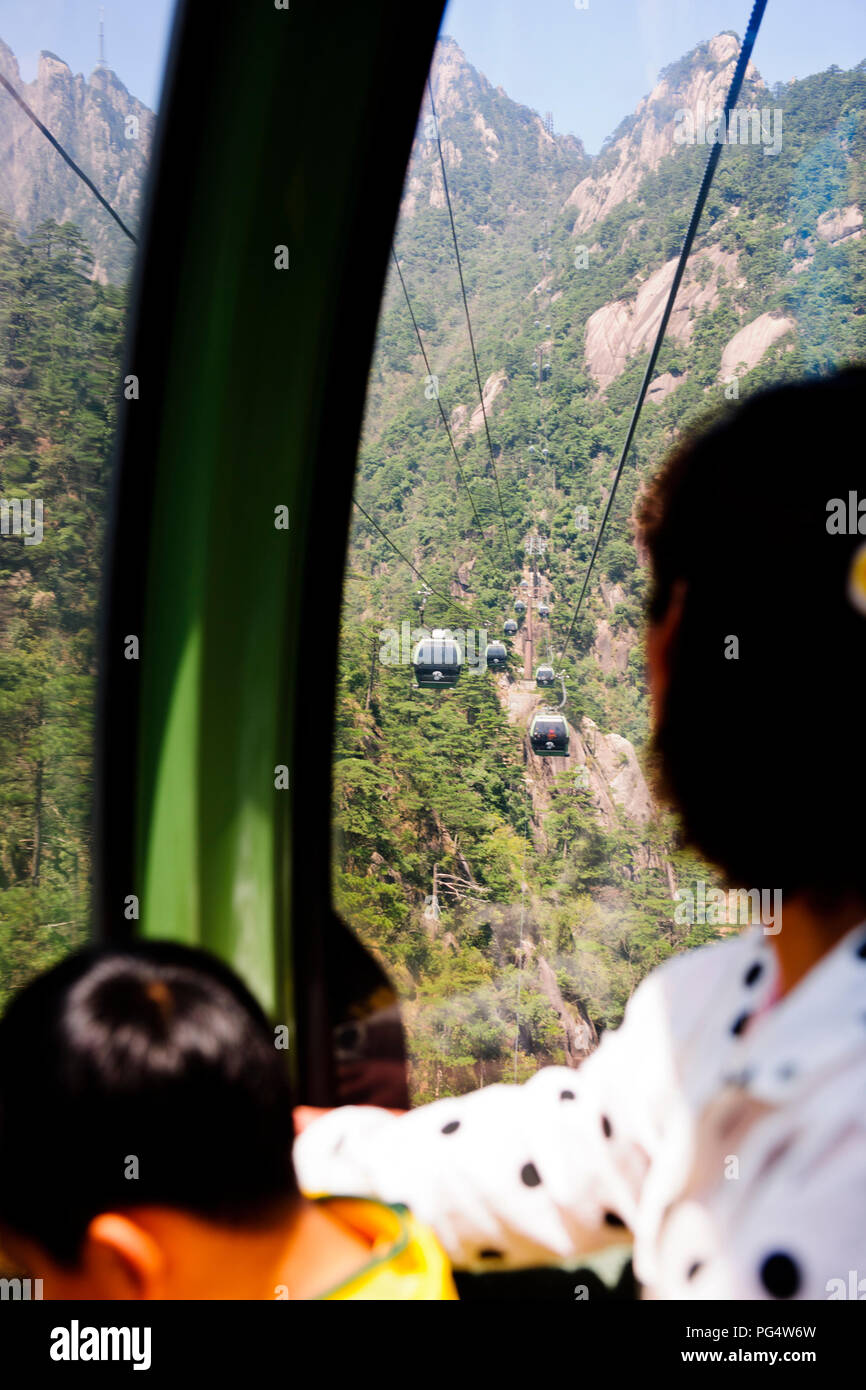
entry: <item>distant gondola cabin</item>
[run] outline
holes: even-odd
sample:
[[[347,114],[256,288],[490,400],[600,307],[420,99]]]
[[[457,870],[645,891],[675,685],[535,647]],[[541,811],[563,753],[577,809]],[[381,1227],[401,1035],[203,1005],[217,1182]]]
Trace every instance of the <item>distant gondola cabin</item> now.
[[[422,688],[445,688],[455,686],[459,680],[462,663],[462,658],[458,644],[447,630],[434,629],[431,636],[423,639],[416,645],[413,656],[413,666],[418,686]]]
[[[569,732],[567,722],[563,715],[553,712],[540,712],[533,717],[529,732],[530,744],[534,753],[542,757],[567,757],[569,753]]]
[[[487,667],[494,670],[504,670],[507,666],[508,654],[506,646],[502,643],[497,641],[487,645],[485,654]]]
[[[504,632],[506,636],[514,636],[518,631],[518,623],[513,619],[507,619],[504,624]]]
[[[540,618],[545,619],[549,616],[550,608],[545,604],[543,603],[538,605],[538,613]]]
[[[536,669],[536,682],[539,687],[548,687],[554,685],[555,675],[554,670],[550,665],[542,664]]]
[[[523,616],[526,612],[526,605],[524,601],[520,599],[517,599],[514,604],[514,609],[517,614]]]

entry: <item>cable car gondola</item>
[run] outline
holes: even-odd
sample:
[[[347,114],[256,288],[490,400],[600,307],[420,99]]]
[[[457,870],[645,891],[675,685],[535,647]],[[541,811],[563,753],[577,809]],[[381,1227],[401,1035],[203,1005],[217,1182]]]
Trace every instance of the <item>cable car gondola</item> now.
[[[548,687],[553,686],[555,679],[555,674],[552,666],[545,664],[541,664],[536,671],[536,684],[540,687]]]
[[[532,751],[537,755],[543,757],[567,757],[569,753],[569,731],[567,722],[564,716],[556,712],[542,711],[535,714],[531,722],[529,735]]]
[[[517,614],[521,616],[526,613],[526,605],[524,601],[520,599],[517,599],[514,604],[514,609]]]
[[[497,641],[487,644],[485,655],[486,662],[488,669],[501,670],[507,667],[508,652],[504,643]]]
[[[540,618],[545,619],[549,616],[550,609],[547,604],[541,603],[538,607],[538,614]]]
[[[422,639],[416,646],[413,655],[413,666],[418,686],[422,688],[445,688],[455,686],[459,680],[462,663],[462,658],[457,642],[446,630],[434,629],[431,637]]]
[[[510,637],[516,635],[518,631],[518,624],[514,619],[508,618],[504,624],[504,634]]]

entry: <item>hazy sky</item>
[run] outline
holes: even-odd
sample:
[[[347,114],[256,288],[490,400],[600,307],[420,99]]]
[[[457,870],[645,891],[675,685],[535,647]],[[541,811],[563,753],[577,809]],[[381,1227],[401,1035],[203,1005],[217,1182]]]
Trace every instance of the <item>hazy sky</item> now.
[[[454,37],[477,68],[515,99],[541,112],[552,111],[556,128],[578,134],[592,153],[653,84],[660,68],[682,56],[699,41],[725,29],[742,35],[753,0],[588,0],[588,9],[576,9],[575,0],[450,0],[442,30]],[[866,0],[770,0],[755,55],[757,66],[769,83],[822,70],[834,63],[847,68],[866,58]],[[17,55],[25,80],[33,80],[39,49],[51,49],[75,70],[90,74],[98,57],[97,37],[100,5],[92,0],[0,0],[0,35]],[[107,60],[131,92],[153,108],[157,102],[174,0],[104,0]]]
[[[541,112],[552,111],[556,128],[578,134],[591,154],[654,85],[659,70],[684,55],[699,42],[728,29],[743,37],[753,0],[588,0],[588,9],[577,9],[573,0],[451,0],[442,26],[462,47],[473,64],[495,85],[504,87],[511,97]],[[755,64],[768,84],[824,70],[833,64],[849,69],[866,57],[866,0],[769,0],[754,55]]]
[[[24,80],[31,81],[35,76],[39,51],[48,49],[67,62],[74,72],[91,73],[98,60],[98,32],[100,9],[105,11],[106,59],[130,91],[153,109],[158,99],[171,21],[175,6],[173,0],[60,0],[0,0],[0,36],[16,54]]]

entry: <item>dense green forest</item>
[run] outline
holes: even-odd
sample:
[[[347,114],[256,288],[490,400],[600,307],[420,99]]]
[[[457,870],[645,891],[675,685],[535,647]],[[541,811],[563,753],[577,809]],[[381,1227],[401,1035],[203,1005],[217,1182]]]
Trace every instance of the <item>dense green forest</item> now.
[[[43,503],[42,541],[27,545],[23,534],[0,536],[0,1005],[26,978],[86,938],[90,898],[92,761],[98,586],[125,306],[124,293],[91,281],[92,253],[74,225],[43,224],[24,242],[5,220],[0,221],[0,496]]]
[[[626,322],[647,282],[677,254],[707,151],[682,145],[646,171],[636,190],[578,235],[573,189],[611,169],[637,118],[628,117],[596,160],[486,82],[445,39],[434,72],[439,124],[493,448],[483,427],[433,129],[423,108],[394,243],[431,369],[427,372],[396,271],[387,280],[370,380],[356,497],[377,526],[355,514],[347,561],[334,750],[334,896],[338,909],[392,973],[405,1004],[415,1098],[428,1098],[579,1057],[619,1018],[634,986],[662,958],[717,935],[714,925],[676,923],[675,888],[715,876],[682,845],[675,820],[646,797],[648,713],[640,630],[647,579],[632,518],[640,488],[677,436],[764,386],[864,357],[866,236],[826,234],[827,218],[866,201],[866,66],[743,94],[783,112],[784,138],[776,156],[746,145],[724,149],[689,271],[687,325],[665,343],[657,370],[667,389],[651,395],[619,490],[589,598],[562,657],[565,637],[647,357],[645,342],[601,382],[588,350],[587,322],[608,305]],[[126,295],[91,279],[92,253],[75,226],[46,224],[27,237],[3,220],[0,224],[0,497],[43,501],[44,539],[36,546],[13,534],[0,536],[0,1003],[32,973],[84,938],[88,929],[96,627],[108,480]],[[442,626],[499,636],[519,594],[535,609],[513,646],[507,675],[469,669],[449,693],[416,690],[409,665],[383,660],[387,631]],[[532,627],[535,654],[564,672],[573,757],[558,764],[529,754],[525,723],[538,698],[522,667],[523,634]],[[748,370],[722,371],[723,351],[740,330],[765,314],[783,327]],[[675,94],[716,63],[705,44],[665,74]],[[458,469],[439,410],[440,401],[461,463]],[[537,618],[539,596],[551,605],[549,622]],[[410,570],[378,528],[412,561]]]

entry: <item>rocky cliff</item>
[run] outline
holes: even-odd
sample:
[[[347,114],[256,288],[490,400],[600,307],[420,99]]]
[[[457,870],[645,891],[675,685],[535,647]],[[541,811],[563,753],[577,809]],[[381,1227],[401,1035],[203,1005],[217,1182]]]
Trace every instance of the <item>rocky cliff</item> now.
[[[579,139],[549,131],[539,114],[509,98],[502,88],[496,88],[472,66],[454,40],[444,35],[437,45],[431,71],[431,84],[446,169],[472,171],[472,180],[486,192],[507,187],[510,195],[497,211],[519,217],[538,211],[551,194],[564,196],[591,164]],[[429,100],[425,95],[400,216],[409,220],[424,207],[445,208],[444,190]]]
[[[88,78],[72,72],[64,60],[46,51],[41,52],[35,81],[24,84],[13,51],[0,39],[0,70],[122,217],[135,232],[140,214],[143,186],[154,132],[155,114],[130,94],[111,69],[98,66]],[[5,91],[0,91],[0,208],[25,232],[47,219],[76,222],[90,244],[95,258],[94,277],[104,281],[121,282],[128,276],[133,247],[87,189]]]
[[[624,121],[594,163],[591,172],[577,184],[567,200],[567,206],[574,209],[574,234],[583,233],[606,216],[621,203],[632,198],[646,174],[657,169],[664,158],[677,152],[677,111],[710,111],[722,108],[738,55],[739,41],[733,34],[723,33],[698,46],[686,59],[665,69],[653,91],[639,103],[633,115]],[[745,78],[741,105],[745,106],[766,89],[757,69],[750,62]]]

